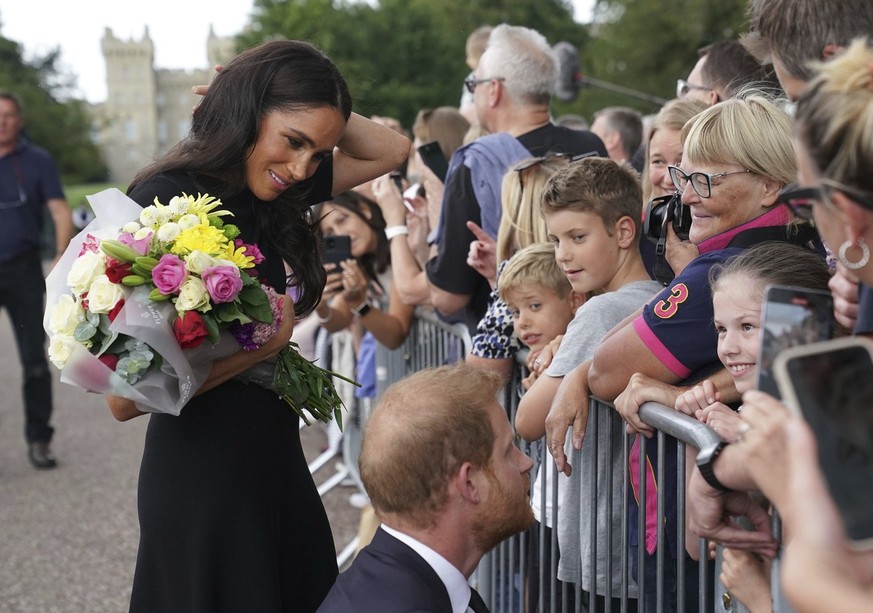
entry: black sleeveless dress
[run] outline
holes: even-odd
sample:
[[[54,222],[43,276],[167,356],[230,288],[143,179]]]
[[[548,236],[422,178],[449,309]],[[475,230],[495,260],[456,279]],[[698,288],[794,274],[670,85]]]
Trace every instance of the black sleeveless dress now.
[[[177,417],[165,414],[151,414],[139,477],[138,504],[141,534],[130,608],[134,613],[304,612],[315,611],[337,578],[335,549],[328,520],[302,451],[296,414],[273,393],[257,385],[231,380],[191,400]],[[163,204],[183,191],[193,195],[203,191],[184,173],[166,173],[139,186],[130,196],[145,207],[157,196]],[[235,198],[224,200],[222,208],[231,210],[246,242],[257,242],[253,208],[261,204],[247,191]],[[260,245],[267,259],[257,269],[281,294],[284,290],[284,266]]]

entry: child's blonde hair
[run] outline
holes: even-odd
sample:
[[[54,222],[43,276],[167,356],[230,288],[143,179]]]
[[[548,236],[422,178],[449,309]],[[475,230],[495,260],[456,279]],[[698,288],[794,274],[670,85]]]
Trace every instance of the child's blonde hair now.
[[[509,305],[510,301],[508,297],[511,293],[519,291],[525,286],[536,284],[552,292],[562,298],[567,298],[572,288],[568,280],[556,262],[554,246],[550,243],[536,243],[516,252],[507,262],[502,271],[498,280],[498,291],[501,299]]]

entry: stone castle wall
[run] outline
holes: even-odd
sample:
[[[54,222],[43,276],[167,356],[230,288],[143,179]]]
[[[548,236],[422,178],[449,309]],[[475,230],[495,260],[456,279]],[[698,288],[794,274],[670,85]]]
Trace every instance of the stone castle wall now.
[[[193,85],[207,83],[213,78],[213,65],[227,63],[234,53],[233,38],[216,37],[211,29],[206,43],[209,66],[199,70],[171,70],[154,67],[154,46],[147,29],[140,40],[122,40],[114,36],[112,29],[106,28],[101,44],[106,67],[107,83],[107,100],[93,108],[96,137],[109,169],[109,181],[127,184],[141,168],[164,153],[186,135],[190,126],[191,112],[198,99],[190,90]]]

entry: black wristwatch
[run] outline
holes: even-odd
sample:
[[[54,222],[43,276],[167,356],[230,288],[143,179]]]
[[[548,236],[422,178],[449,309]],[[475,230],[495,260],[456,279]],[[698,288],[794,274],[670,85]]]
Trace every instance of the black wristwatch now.
[[[696,462],[701,474],[708,484],[719,491],[726,492],[732,491],[719,481],[716,476],[714,470],[714,463],[716,459],[721,453],[728,443],[720,440],[718,443],[701,450],[697,456]]]
[[[372,308],[370,302],[365,300],[362,304],[352,310],[360,317],[365,316]]]

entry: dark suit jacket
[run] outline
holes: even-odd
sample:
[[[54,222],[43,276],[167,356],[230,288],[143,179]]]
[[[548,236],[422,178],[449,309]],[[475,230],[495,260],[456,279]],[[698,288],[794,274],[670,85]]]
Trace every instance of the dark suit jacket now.
[[[360,551],[350,568],[341,574],[318,610],[319,613],[408,613],[417,612],[440,613],[452,613],[451,603],[445,586],[430,565],[412,549],[380,528],[376,532],[372,542]]]

